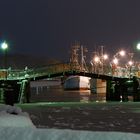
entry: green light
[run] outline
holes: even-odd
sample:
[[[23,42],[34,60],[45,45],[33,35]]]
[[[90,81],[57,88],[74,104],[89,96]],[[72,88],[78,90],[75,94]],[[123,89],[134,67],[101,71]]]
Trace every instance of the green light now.
[[[5,42],[4,41],[1,45],[1,48],[4,50],[8,49],[8,44]]]
[[[138,43],[136,47],[139,51],[140,49],[140,43]]]
[[[132,83],[134,81],[131,80],[129,80],[125,82],[129,83]]]

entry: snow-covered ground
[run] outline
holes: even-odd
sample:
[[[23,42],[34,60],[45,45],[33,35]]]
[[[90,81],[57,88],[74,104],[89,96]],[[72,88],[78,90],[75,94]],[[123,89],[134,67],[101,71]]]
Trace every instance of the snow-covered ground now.
[[[129,133],[119,132],[111,132],[103,131],[105,132],[94,131],[96,132],[90,131],[85,131],[65,129],[46,129],[36,128],[32,122],[29,116],[26,112],[21,112],[23,111],[19,108],[14,106],[15,107],[3,105],[0,105],[0,140],[94,140],[119,140],[139,140],[140,138],[140,134]]]

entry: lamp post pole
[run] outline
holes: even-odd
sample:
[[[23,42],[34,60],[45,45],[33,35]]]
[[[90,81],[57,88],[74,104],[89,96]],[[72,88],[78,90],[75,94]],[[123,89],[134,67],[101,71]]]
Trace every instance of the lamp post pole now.
[[[6,72],[5,75],[5,79],[7,79],[7,54],[8,44],[4,41],[1,45],[1,47],[4,52],[4,68]]]

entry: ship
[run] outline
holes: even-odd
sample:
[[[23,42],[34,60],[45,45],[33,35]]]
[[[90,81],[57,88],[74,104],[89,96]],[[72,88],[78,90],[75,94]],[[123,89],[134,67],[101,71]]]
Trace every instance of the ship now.
[[[80,89],[86,90],[90,89],[90,78],[84,76],[80,76],[77,75],[73,76],[69,76],[64,83],[64,89],[71,90],[82,90]]]
[[[70,61],[70,65],[72,70],[79,70],[85,72],[89,71],[88,70],[86,66],[84,52],[87,52],[88,51],[86,47],[85,49],[82,45],[77,44],[73,46],[72,45],[71,54]],[[76,75],[72,75],[72,76],[67,77],[65,81],[64,82],[64,89],[73,90],[88,89],[90,89],[90,80],[91,78],[83,76]],[[81,63],[79,63],[79,61],[81,58]],[[78,52],[80,52],[80,56],[79,54]]]

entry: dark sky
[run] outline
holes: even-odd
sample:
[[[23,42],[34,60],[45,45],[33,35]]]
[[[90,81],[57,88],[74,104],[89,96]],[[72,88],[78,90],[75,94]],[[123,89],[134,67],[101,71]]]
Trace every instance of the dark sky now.
[[[68,59],[71,45],[76,41],[80,42],[80,43],[88,48],[89,53],[95,50],[96,47],[103,45],[105,50],[110,53],[112,50],[117,51],[121,48],[126,48],[133,51],[136,42],[140,40],[140,0],[0,0],[0,40],[6,40],[9,44],[11,54],[12,53],[17,53],[30,54],[42,56],[46,56],[52,58],[56,58],[62,60]]]

